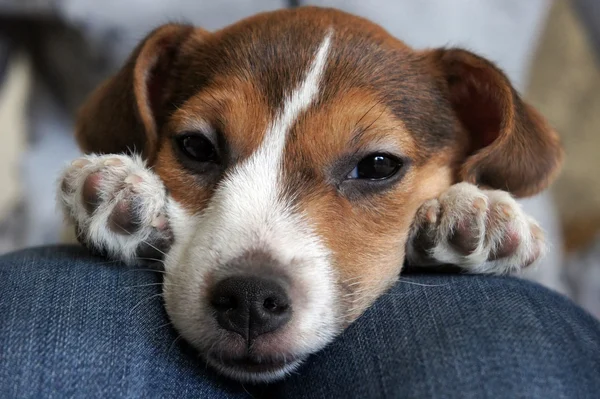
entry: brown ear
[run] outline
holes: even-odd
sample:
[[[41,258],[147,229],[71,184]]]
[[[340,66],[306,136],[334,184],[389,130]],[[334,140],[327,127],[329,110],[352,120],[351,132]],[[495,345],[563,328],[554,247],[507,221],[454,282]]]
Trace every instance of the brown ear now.
[[[191,26],[172,24],[160,26],[149,34],[135,49],[122,69],[115,75],[107,80],[95,90],[80,109],[76,126],[76,139],[83,152],[108,153],[138,152],[151,161],[155,154],[158,139],[157,124],[169,87],[169,75],[174,62],[177,58],[181,43],[195,30]]]
[[[558,136],[541,115],[532,107],[522,100],[505,75],[490,62],[467,51],[454,49],[447,50],[443,49],[431,52],[438,71],[442,72],[441,83],[448,96],[458,118],[469,135],[470,145],[468,155],[459,172],[459,179],[479,185],[508,191],[517,196],[526,196],[535,194],[548,186],[559,170],[563,157],[563,153]]]

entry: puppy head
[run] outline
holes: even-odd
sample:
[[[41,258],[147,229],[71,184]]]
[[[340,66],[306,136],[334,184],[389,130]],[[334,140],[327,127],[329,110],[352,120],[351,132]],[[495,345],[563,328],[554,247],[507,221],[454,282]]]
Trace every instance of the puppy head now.
[[[261,381],[279,378],[297,366],[304,357],[322,348],[359,315],[396,280],[402,266],[406,241],[414,214],[424,201],[437,195],[457,181],[467,181],[527,196],[545,188],[557,171],[562,155],[556,135],[537,112],[523,102],[499,69],[474,54],[461,50],[415,51],[366,20],[334,10],[303,8],[261,14],[214,33],[187,26],[167,25],[151,33],[134,52],[125,67],[92,95],[80,114],[77,136],[81,147],[88,152],[122,152],[135,149],[142,152],[164,182],[174,202],[170,214],[176,242],[166,257],[165,300],[169,315],[184,337],[199,349],[209,362],[226,374],[239,379]]]

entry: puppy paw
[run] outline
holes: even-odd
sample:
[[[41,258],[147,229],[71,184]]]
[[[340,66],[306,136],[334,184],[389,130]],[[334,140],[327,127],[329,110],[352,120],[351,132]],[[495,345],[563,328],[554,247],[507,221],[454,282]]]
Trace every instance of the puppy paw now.
[[[94,251],[129,263],[140,258],[160,259],[172,244],[173,237],[166,212],[167,197],[164,185],[158,177],[146,167],[141,158],[121,155],[88,155],[74,161],[61,175],[58,193],[58,199],[65,215],[75,226],[77,235],[80,242]]]
[[[451,187],[438,198],[427,201],[417,212],[407,247],[407,259],[410,264],[417,266],[452,264],[474,273],[506,274],[514,272],[530,265],[544,253],[545,247],[543,232],[534,220],[523,213],[520,206],[507,192],[482,190],[468,183],[459,183]]]

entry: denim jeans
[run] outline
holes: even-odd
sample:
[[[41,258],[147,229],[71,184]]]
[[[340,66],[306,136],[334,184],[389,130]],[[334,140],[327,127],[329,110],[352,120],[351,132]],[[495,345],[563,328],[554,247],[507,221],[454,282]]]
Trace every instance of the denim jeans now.
[[[162,274],[143,267],[130,267],[91,256],[79,247],[47,247],[14,253],[0,258],[0,398],[224,398],[265,397],[314,398],[597,398],[600,393],[600,324],[568,300],[541,287],[519,279],[448,274],[407,274],[356,322],[324,350],[314,355],[294,374],[284,381],[269,385],[243,385],[217,376],[179,336],[169,323],[160,295]]]

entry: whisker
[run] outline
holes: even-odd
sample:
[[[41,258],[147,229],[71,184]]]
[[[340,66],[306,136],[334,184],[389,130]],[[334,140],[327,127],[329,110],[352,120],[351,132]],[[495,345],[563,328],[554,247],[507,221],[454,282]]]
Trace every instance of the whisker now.
[[[211,353],[212,351],[213,353],[214,348],[217,344],[217,342],[213,342],[213,343],[210,347],[206,352],[205,356],[205,368],[208,369],[209,365],[209,357]]]
[[[359,125],[362,120],[378,105],[383,101],[381,100],[379,100],[373,104],[359,119],[356,123],[355,125]],[[368,129],[363,129],[366,130]]]
[[[167,355],[168,355],[175,345],[182,337],[182,336],[180,333],[174,340],[170,346],[168,352],[167,350]]]
[[[121,287],[121,288],[125,289],[134,288],[139,288],[146,287],[163,285],[162,281],[157,283],[153,283],[137,285]]]
[[[118,263],[122,263],[122,261],[120,260],[108,260],[110,261],[100,262],[96,263],[96,265],[105,265]]]
[[[399,278],[398,281],[402,283],[408,284],[425,287],[442,287],[448,285],[446,284],[429,284],[413,282],[406,279]]]
[[[161,254],[165,256],[166,256],[166,253],[161,250],[146,240],[143,240],[142,238],[141,242],[149,246]],[[129,231],[119,224],[117,223],[115,223],[116,226],[128,234],[132,234]]]
[[[375,122],[380,118],[384,111],[384,109],[377,118],[366,127],[359,127],[359,125],[368,114],[370,114],[373,109],[384,101],[383,99],[380,99],[372,105],[362,116],[355,124],[355,129],[358,128],[356,133],[352,139],[354,143],[358,142],[362,137]]]
[[[146,269],[128,269],[127,271],[133,272],[134,271],[143,271],[159,273],[163,274],[167,274],[167,272],[163,270],[148,269],[148,268]]]
[[[244,390],[249,396],[250,398],[254,398],[252,394],[248,391],[244,385],[245,384],[241,384],[241,385]]]
[[[172,325],[172,322],[170,321],[167,323],[165,323],[159,326],[154,328],[151,330],[149,331],[155,331],[168,326]]]
[[[147,241],[145,240],[140,240],[144,243],[154,249],[158,252],[165,256],[167,256],[167,254],[158,248]]]
[[[149,287],[156,286],[163,286],[168,288],[172,287],[184,289],[187,289],[188,287],[182,285],[176,284],[170,282],[166,282],[162,281],[164,282],[151,283],[138,285],[127,286],[121,287],[122,289],[139,288]]]
[[[124,232],[128,234],[126,235],[132,235],[132,233],[128,230],[122,226],[118,223],[114,222],[114,225],[120,229]]]
[[[366,131],[370,128],[371,128],[372,125],[379,120],[379,119],[383,114],[385,109],[383,110],[382,110],[378,117],[367,126],[364,130]]]
[[[135,260],[143,260],[152,261],[160,263],[164,265],[165,263],[165,261],[161,259],[156,258],[152,258],[136,257]]]
[[[133,311],[143,303],[154,298],[158,297],[162,297],[164,295],[161,293],[157,294],[155,294],[149,297],[147,297],[138,302],[130,311],[129,314],[130,317],[132,315]]]

